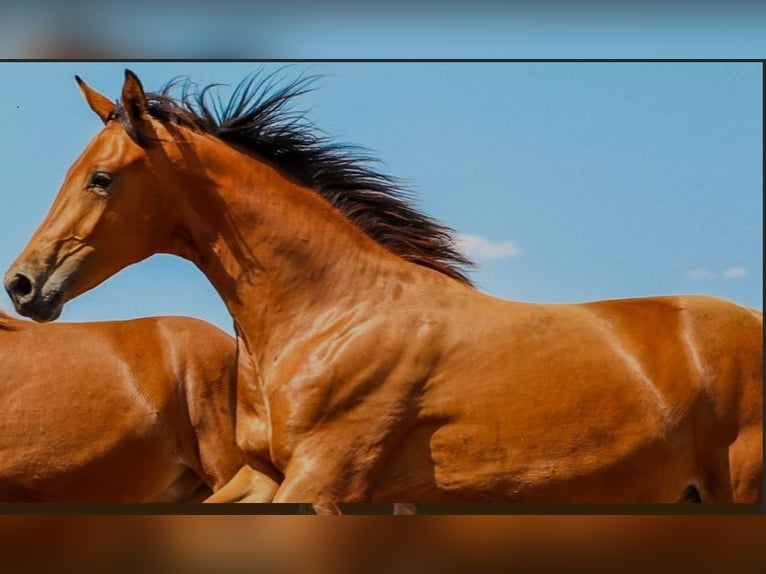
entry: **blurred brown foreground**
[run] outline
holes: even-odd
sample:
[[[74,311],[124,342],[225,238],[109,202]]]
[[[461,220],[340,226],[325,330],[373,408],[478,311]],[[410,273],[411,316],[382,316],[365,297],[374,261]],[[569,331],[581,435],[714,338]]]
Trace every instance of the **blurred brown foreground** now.
[[[540,516],[276,516],[272,515],[206,516],[84,516],[0,516],[0,534],[3,572],[139,572],[143,574],[166,572],[233,574],[242,573],[293,574],[394,573],[398,574],[512,572],[532,569],[544,572],[607,572],[653,574],[663,572],[704,574],[709,573],[766,572],[766,516],[600,516],[596,515]]]

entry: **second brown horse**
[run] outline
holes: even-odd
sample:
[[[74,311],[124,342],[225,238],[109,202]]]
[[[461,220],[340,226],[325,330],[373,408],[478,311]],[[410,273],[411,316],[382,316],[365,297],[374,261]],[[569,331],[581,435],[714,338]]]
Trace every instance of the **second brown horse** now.
[[[247,466],[242,452],[235,444],[231,411],[234,390],[235,340],[219,329],[196,319],[177,317],[148,318],[126,321],[41,325],[0,314],[0,502],[180,502],[202,500],[237,476],[237,480],[213,499],[227,501],[244,498],[232,489],[241,487],[255,501],[270,501],[278,484]]]

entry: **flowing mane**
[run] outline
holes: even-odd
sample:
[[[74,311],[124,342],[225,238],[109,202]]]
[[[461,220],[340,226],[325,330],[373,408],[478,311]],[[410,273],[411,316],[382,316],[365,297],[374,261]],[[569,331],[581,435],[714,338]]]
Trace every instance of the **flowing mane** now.
[[[278,87],[274,74],[264,76],[257,72],[239,83],[227,104],[210,95],[217,83],[194,92],[195,85],[187,79],[176,78],[161,88],[160,93],[147,93],[148,109],[151,117],[212,135],[227,143],[250,152],[267,161],[291,177],[314,190],[374,240],[398,256],[423,266],[431,268],[466,284],[472,285],[464,270],[474,265],[455,245],[453,230],[420,212],[414,207],[410,193],[395,179],[372,169],[369,164],[376,162],[358,147],[329,142],[302,113],[289,107],[295,98],[310,91],[316,76],[302,76],[283,87]],[[140,140],[128,120],[122,104],[118,103],[115,117],[135,140]],[[171,97],[171,91],[180,87],[180,98]]]

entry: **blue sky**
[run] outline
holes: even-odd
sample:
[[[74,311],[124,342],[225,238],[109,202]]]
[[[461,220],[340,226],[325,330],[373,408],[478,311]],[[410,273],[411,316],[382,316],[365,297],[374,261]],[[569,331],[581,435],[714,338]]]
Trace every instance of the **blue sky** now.
[[[381,160],[384,171],[406,181],[413,188],[420,208],[458,230],[463,245],[481,266],[472,275],[481,289],[498,296],[522,301],[561,302],[675,293],[707,293],[762,309],[762,76],[760,63],[295,63],[282,70],[286,80],[305,72],[323,75],[312,92],[296,103],[318,127],[337,141],[363,145]],[[124,63],[4,63],[0,63],[0,148],[2,204],[0,211],[0,268],[5,271],[45,215],[67,169],[101,125],[85,104],[72,77],[76,74],[110,98],[119,96]],[[198,316],[231,331],[231,319],[202,274],[187,262],[168,256],[158,256],[125,270],[101,286],[67,304],[61,320],[77,321],[169,314]],[[176,63],[129,63],[150,91],[176,75],[187,75],[198,84],[219,83],[234,85],[260,65],[256,63]],[[11,309],[5,297],[0,307]],[[268,63],[268,71],[282,66]]]

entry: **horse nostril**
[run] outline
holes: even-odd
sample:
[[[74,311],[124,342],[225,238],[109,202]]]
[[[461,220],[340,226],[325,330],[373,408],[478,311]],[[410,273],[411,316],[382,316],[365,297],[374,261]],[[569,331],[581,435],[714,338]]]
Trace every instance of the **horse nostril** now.
[[[14,294],[23,297],[29,295],[32,290],[32,283],[29,278],[22,274],[18,273],[12,279],[9,284],[9,291]]]

